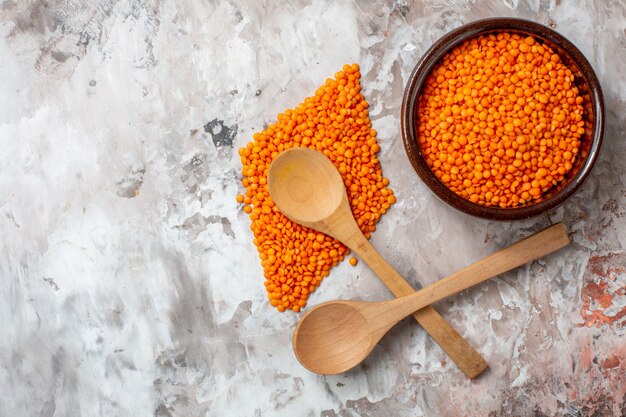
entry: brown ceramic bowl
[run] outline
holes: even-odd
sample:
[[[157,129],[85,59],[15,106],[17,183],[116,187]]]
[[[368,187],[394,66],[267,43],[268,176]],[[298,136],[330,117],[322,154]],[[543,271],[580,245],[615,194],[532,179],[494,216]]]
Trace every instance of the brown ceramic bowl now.
[[[536,216],[561,204],[579,188],[590,172],[598,155],[602,140],[604,127],[603,96],[599,82],[590,64],[580,51],[569,41],[553,30],[534,22],[520,19],[502,18],[495,18],[476,21],[455,29],[442,37],[429,49],[418,63],[410,77],[404,93],[401,115],[401,123],[403,140],[408,157],[416,172],[425,183],[440,199],[459,210],[474,216],[496,220],[517,220]],[[422,88],[431,70],[449,51],[470,38],[495,32],[507,32],[533,36],[538,42],[549,45],[561,58],[575,76],[575,84],[584,100],[583,105],[584,110],[585,132],[582,137],[578,155],[572,168],[563,181],[544,194],[544,199],[538,203],[512,208],[488,207],[473,203],[457,195],[440,182],[428,166],[421,152],[417,138],[417,103]]]

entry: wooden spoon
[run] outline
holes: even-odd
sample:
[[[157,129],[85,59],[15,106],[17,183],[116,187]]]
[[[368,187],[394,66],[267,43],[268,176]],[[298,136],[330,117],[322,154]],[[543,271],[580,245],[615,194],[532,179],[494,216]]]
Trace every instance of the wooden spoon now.
[[[559,249],[569,244],[569,239],[563,224],[556,224],[475,263],[415,293],[394,300],[379,302],[336,301],[324,303],[315,307],[303,316],[297,326],[293,336],[293,345],[296,356],[304,367],[319,374],[335,374],[347,371],[362,362],[388,330],[405,317],[414,311],[486,280],[492,277]]]
[[[332,162],[321,152],[305,148],[291,148],[278,155],[269,167],[268,182],[271,198],[284,215],[294,222],[329,235],[342,242],[365,261],[396,297],[404,296],[415,292],[414,288],[386,262],[363,235],[353,217],[342,178]],[[426,306],[422,309],[414,312],[413,316],[452,359],[468,378],[474,378],[487,368],[488,364],[476,350],[432,307]]]

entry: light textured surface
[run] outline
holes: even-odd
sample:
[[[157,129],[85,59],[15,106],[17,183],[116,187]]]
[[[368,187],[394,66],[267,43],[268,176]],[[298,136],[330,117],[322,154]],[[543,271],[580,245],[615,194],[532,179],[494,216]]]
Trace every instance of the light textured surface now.
[[[0,416],[462,416],[609,416],[626,415],[626,158],[625,125],[626,5],[613,0],[595,2],[531,0],[380,2],[292,1],[279,7],[273,2],[242,1],[72,0],[26,1],[0,0],[0,361]],[[391,331],[365,363],[348,374],[324,377],[309,373],[296,363],[289,341],[298,313],[277,313],[266,300],[261,269],[246,218],[233,199],[240,190],[237,149],[284,108],[294,106],[345,63],[361,64],[364,89],[382,148],[379,160],[399,199],[373,236],[373,243],[411,282],[429,283],[551,222],[564,221],[572,232],[573,246],[440,304],[439,309],[488,360],[492,368],[477,381],[468,381],[413,321],[405,321]],[[573,41],[588,56],[603,85],[607,108],[605,144],[596,167],[583,189],[562,207],[542,217],[515,223],[486,222],[465,216],[437,201],[414,174],[402,147],[398,117],[404,83],[421,54],[443,33],[464,23],[487,16],[521,16],[549,25]],[[345,262],[333,271],[310,300],[310,305],[337,298],[376,300],[391,296],[362,263],[353,268]]]

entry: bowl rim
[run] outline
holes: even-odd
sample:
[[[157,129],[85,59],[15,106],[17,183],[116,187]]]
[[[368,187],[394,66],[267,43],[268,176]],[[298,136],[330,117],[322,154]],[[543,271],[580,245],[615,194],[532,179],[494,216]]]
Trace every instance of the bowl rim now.
[[[521,220],[539,215],[560,205],[578,190],[588,176],[596,161],[602,143],[604,130],[604,101],[600,83],[589,61],[575,45],[559,33],[539,23],[529,20],[517,18],[502,18],[498,17],[476,20],[448,32],[438,39],[423,55],[415,66],[404,89],[401,111],[401,132],[406,153],[414,169],[422,180],[435,195],[449,205],[460,211],[477,217],[494,220]],[[504,32],[504,31],[521,32],[530,34],[549,41],[559,46],[576,63],[589,90],[594,118],[590,149],[586,160],[574,177],[558,192],[549,198],[536,204],[512,208],[499,208],[483,206],[469,201],[453,192],[437,179],[422,157],[416,138],[415,124],[413,115],[422,86],[432,69],[444,55],[462,42],[485,33]]]

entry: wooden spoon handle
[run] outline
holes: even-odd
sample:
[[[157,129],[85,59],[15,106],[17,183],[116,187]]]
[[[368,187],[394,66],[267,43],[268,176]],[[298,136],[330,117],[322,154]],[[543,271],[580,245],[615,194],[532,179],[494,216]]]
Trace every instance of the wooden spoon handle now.
[[[392,301],[395,305],[388,309],[395,318],[388,322],[391,326],[415,311],[468,288],[531,261],[539,258],[564,247],[570,243],[565,226],[559,223],[541,231],[487,257],[447,277],[440,280],[409,296]]]
[[[468,378],[473,379],[483,372],[488,366],[487,362],[433,307],[428,306],[412,314],[416,320],[457,365]],[[365,237],[360,233],[351,237],[348,245],[375,273],[397,298],[415,293],[415,289],[399,274],[384,259],[371,245]]]

